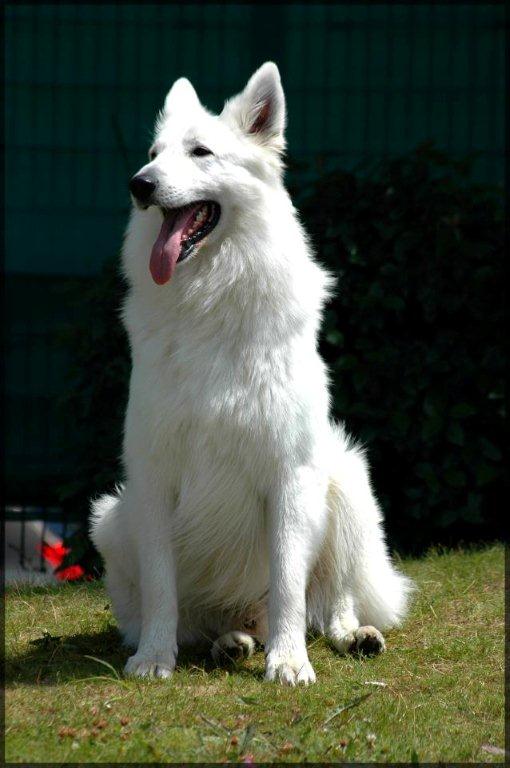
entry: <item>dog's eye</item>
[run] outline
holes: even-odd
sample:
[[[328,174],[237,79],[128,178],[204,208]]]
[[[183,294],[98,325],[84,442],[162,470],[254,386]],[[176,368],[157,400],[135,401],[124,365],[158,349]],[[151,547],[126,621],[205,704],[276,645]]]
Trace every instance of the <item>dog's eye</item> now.
[[[212,155],[213,153],[211,150],[203,146],[196,146],[191,150],[191,154],[196,157],[202,157],[208,155]]]
[[[157,152],[156,150],[150,150],[149,154],[149,158],[151,162],[152,161],[156,158],[158,153]]]

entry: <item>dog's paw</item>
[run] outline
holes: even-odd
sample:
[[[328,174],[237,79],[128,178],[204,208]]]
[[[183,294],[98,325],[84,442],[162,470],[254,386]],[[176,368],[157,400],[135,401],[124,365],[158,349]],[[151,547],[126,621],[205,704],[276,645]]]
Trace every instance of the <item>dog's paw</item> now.
[[[383,636],[379,630],[372,626],[364,626],[358,628],[339,638],[332,638],[332,642],[341,654],[346,654],[348,653],[369,656],[373,656],[381,653],[385,651],[385,641]]]
[[[316,681],[315,673],[307,657],[306,651],[293,654],[288,654],[273,652],[269,652],[266,658],[266,662],[265,681],[278,681],[283,685],[294,686],[298,684],[308,685]]]
[[[171,677],[175,666],[175,660],[168,658],[164,660],[155,656],[153,658],[135,654],[128,659],[123,672],[130,677],[153,678],[165,679]]]
[[[232,663],[236,663],[252,657],[255,647],[255,642],[251,636],[241,631],[231,631],[219,637],[212,645],[211,652],[213,658],[216,664],[221,665]]]

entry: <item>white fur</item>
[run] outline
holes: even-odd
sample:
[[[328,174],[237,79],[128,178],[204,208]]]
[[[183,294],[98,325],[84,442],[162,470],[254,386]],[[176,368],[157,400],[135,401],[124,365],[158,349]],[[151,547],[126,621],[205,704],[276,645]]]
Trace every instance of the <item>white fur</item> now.
[[[214,641],[220,636],[248,625],[266,647],[266,678],[290,684],[315,680],[304,641],[307,626],[324,632],[341,652],[361,622],[381,629],[397,623],[404,616],[410,583],[392,567],[384,541],[381,513],[371,490],[365,456],[330,419],[327,371],[317,351],[317,333],[332,279],[314,260],[309,242],[282,182],[281,151],[284,145],[285,101],[276,65],[267,62],[251,79],[245,91],[226,104],[221,116],[210,115],[200,104],[191,84],[183,78],[175,83],[158,118],[153,148],[158,155],[141,170],[158,173],[161,206],[172,207],[207,198],[221,204],[221,221],[193,256],[178,265],[170,282],[160,287],[150,278],[149,257],[163,220],[158,208],[133,209],[123,248],[123,267],[131,288],[122,314],[130,339],[133,363],[124,439],[125,486],[114,496],[105,496],[93,503],[92,536],[104,559],[112,604],[126,641],[137,649],[126,666],[128,674],[168,676],[174,668],[178,642]],[[189,149],[199,143],[215,154],[193,158]]]

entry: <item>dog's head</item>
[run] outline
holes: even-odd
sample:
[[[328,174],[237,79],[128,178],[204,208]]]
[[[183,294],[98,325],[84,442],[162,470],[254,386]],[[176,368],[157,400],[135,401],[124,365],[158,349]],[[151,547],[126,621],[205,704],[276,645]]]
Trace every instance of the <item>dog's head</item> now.
[[[154,281],[161,285],[170,279],[177,264],[197,254],[202,245],[221,241],[240,214],[255,205],[265,185],[276,186],[281,184],[282,167],[281,156],[284,149],[285,101],[278,70],[274,63],[267,62],[255,72],[242,92],[225,103],[223,111],[216,117],[202,106],[191,83],[185,78],[178,79],[169,91],[156,123],[155,137],[149,151],[149,160],[130,181],[130,188],[135,205],[142,210],[154,206],[161,211],[161,229],[152,249],[150,267]]]

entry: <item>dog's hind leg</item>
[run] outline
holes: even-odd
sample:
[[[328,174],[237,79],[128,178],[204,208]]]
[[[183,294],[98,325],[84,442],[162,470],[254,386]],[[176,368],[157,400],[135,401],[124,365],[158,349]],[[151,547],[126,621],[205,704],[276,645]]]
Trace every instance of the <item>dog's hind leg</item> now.
[[[355,653],[361,653],[365,655],[374,655],[385,651],[385,641],[381,632],[372,626],[364,626],[360,627],[358,618],[355,614],[352,595],[347,593],[332,610],[327,624],[325,633],[328,639],[340,654]]]
[[[236,663],[251,657],[255,649],[255,642],[252,636],[242,631],[233,630],[220,636],[213,644],[211,648],[211,654],[216,664],[221,665],[228,663]]]
[[[321,631],[340,654],[359,653],[372,656],[385,650],[385,642],[383,636],[374,626],[361,626],[356,613],[353,596],[348,587],[349,581],[348,574],[342,573],[341,568],[331,568],[332,563],[331,558],[323,554],[323,558],[316,568],[309,592],[308,626],[312,629]]]
[[[268,628],[267,607],[267,601],[265,597],[252,604],[242,611],[233,615],[229,619],[218,622],[217,630],[221,633],[211,647],[211,653],[214,660],[218,665],[228,663],[236,663],[251,657],[254,652],[257,642],[263,645],[267,639]]]
[[[361,451],[352,446],[344,455],[341,470],[334,483],[339,496],[340,526],[346,529],[345,535],[354,542],[349,584],[354,602],[355,613],[361,625],[368,626],[367,635],[374,626],[381,630],[399,625],[407,612],[409,600],[413,587],[412,582],[395,568],[390,557],[384,535],[382,514],[371,488],[367,463]]]
[[[122,499],[116,496],[104,495],[92,503],[91,529],[91,538],[102,556],[105,564],[105,582],[112,608],[125,644],[137,648],[140,636],[141,622],[139,593],[136,585],[137,580],[136,573],[137,565],[125,533],[125,526],[119,515]]]
[[[131,648],[137,648],[139,643],[141,628],[140,600],[139,593],[133,582],[126,579],[126,573],[111,564],[106,573],[105,583],[112,603],[112,610],[117,620],[124,644]]]
[[[341,550],[339,546],[339,520],[334,510],[330,510],[330,519],[325,542],[309,586],[307,601],[308,626],[323,633],[340,654],[357,653],[372,655],[382,652],[385,648],[384,638],[378,630],[370,626],[361,627],[356,613],[353,596],[350,590],[352,579],[350,573],[349,557],[341,558]]]
[[[405,614],[411,585],[409,581],[393,567],[385,544],[380,510],[371,489],[367,465],[362,452],[350,443],[340,429],[336,435],[335,468],[330,480],[328,495],[329,527],[322,553],[315,571],[315,583],[321,585],[311,590],[316,602],[312,607],[316,625],[321,623],[324,633],[341,653],[360,652],[370,655],[384,651],[385,645],[381,630],[398,624]]]

